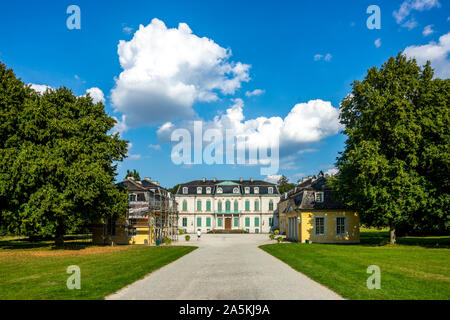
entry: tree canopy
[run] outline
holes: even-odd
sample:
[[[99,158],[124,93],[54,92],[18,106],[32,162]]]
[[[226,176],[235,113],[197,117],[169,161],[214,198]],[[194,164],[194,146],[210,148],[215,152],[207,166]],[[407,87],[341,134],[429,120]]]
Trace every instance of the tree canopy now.
[[[128,169],[126,174],[125,179],[129,177],[133,177],[135,179],[133,180],[140,181],[141,179],[139,173],[136,169],[133,169],[133,171],[129,170]]]
[[[414,59],[409,59],[400,52],[396,57],[392,57],[379,69],[374,67],[369,70],[363,81],[354,81],[352,91],[341,103],[340,121],[345,126],[344,133],[347,137],[344,151],[340,153],[336,163],[340,173],[331,181],[341,200],[359,212],[363,223],[371,226],[391,228],[391,242],[395,242],[395,230],[426,232],[448,232],[450,228],[449,164],[450,160],[449,110],[450,88],[450,79],[433,79],[433,72],[429,62],[421,68]]]
[[[116,121],[107,115],[102,103],[94,104],[91,96],[77,97],[67,88],[48,90],[41,95],[33,90],[16,77],[13,71],[0,62],[0,221],[11,233],[38,236],[54,235],[57,244],[61,244],[63,234],[103,218],[117,216],[127,210],[127,194],[115,185],[114,180],[117,161],[122,161],[127,151],[127,141],[120,140],[118,134],[108,134]]]
[[[289,183],[289,179],[286,176],[282,175],[278,181],[277,184],[280,194],[284,193],[294,188],[295,186],[295,184],[293,183]]]

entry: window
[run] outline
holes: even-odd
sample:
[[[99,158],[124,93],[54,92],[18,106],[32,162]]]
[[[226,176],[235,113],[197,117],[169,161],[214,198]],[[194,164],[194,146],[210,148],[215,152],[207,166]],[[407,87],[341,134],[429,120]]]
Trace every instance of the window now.
[[[259,227],[259,217],[255,217],[255,222],[254,220],[255,226],[255,227]]]
[[[254,187],[254,193],[257,194],[259,193],[259,187]]]
[[[201,200],[198,200],[197,203],[197,211],[201,211],[202,209],[202,205]]]
[[[239,192],[239,188],[235,187],[234,189],[233,187],[233,192],[234,194],[238,194]]]
[[[206,219],[206,227],[210,227],[211,225],[211,219],[212,218],[208,217]]]
[[[324,192],[315,192],[315,202],[322,203],[324,200]]]
[[[226,209],[225,207],[226,212],[227,212],[231,211],[231,203],[228,199],[225,204]]]
[[[137,201],[137,195],[135,194],[129,194],[129,200],[130,202]]]
[[[239,218],[234,218],[234,227],[238,227],[239,225]]]
[[[218,211],[221,212],[222,210],[222,201],[219,200],[218,203]]]
[[[183,211],[187,211],[187,201],[185,200],[183,200],[182,209]]]
[[[269,220],[269,226],[273,226],[273,218],[270,217]]]
[[[254,205],[254,209],[255,211],[259,211],[259,202],[260,201],[256,200]]]
[[[223,218],[218,218],[218,227],[222,227],[222,224]]]
[[[259,229],[255,229],[255,233],[259,233]]]
[[[202,188],[201,187],[197,187],[197,194],[201,194],[202,192]]]
[[[202,221],[201,217],[198,217],[197,220],[197,227],[201,227],[201,219]]]
[[[245,225],[246,227],[250,227],[250,219],[251,218],[247,217],[245,219]]]
[[[321,236],[325,235],[326,230],[325,227],[325,217],[315,217],[314,220],[314,227],[315,235],[317,236]]]
[[[183,194],[188,194],[188,188],[187,187],[183,187]]]
[[[211,201],[209,200],[207,200],[206,205],[206,211],[211,211]]]
[[[209,194],[211,194],[211,187],[207,187],[206,189],[206,193]]]
[[[336,217],[336,235],[347,235],[347,221],[346,217]]]
[[[250,210],[250,203],[247,199],[245,202],[245,210],[248,211]]]
[[[245,189],[244,189],[246,194],[249,194],[250,192],[250,188],[249,187],[245,187]]]
[[[220,187],[218,188],[217,189],[217,193],[219,194],[223,193],[223,189]]]
[[[269,205],[269,210],[272,211],[273,211],[273,202],[274,201],[270,200]]]
[[[187,219],[185,216],[182,220],[182,225],[183,227],[187,227]]]
[[[238,202],[236,199],[234,202],[234,212],[238,212],[239,209]]]
[[[268,193],[271,194],[273,194],[273,187],[269,187],[268,189]]]

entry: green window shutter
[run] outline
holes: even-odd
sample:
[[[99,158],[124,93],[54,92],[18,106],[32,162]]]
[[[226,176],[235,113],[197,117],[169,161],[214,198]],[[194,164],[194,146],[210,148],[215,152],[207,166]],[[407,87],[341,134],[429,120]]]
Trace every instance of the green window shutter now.
[[[247,217],[245,219],[245,225],[246,227],[250,227],[250,219],[251,218]]]
[[[239,218],[234,218],[234,227],[238,227],[239,225]]]
[[[211,218],[207,217],[206,220],[206,226],[209,227],[211,226]]]
[[[259,201],[255,201],[255,211],[259,211]]]
[[[245,201],[245,210],[248,211],[250,210],[250,202],[249,201]]]
[[[259,219],[257,216],[255,219],[255,227],[259,227]]]
[[[187,202],[185,199],[183,202],[183,211],[187,211]]]
[[[238,212],[239,208],[238,202],[236,199],[234,202],[234,212]]]
[[[198,200],[197,203],[197,211],[201,211],[202,210],[201,205],[201,200]]]
[[[218,203],[218,211],[221,212],[222,210],[222,203],[220,200]]]
[[[211,211],[211,202],[208,200],[206,203],[206,211]]]
[[[218,226],[221,227],[222,227],[222,218],[218,218]]]
[[[227,200],[226,203],[226,209],[224,209],[228,212],[231,211],[231,204],[229,200]]]
[[[269,218],[269,226],[273,226],[273,218]]]
[[[197,220],[197,226],[200,227],[201,225],[201,217],[198,217]]]
[[[186,227],[187,225],[187,218],[183,218],[182,223],[183,227]]]
[[[269,204],[269,210],[273,211],[273,201],[270,201]]]

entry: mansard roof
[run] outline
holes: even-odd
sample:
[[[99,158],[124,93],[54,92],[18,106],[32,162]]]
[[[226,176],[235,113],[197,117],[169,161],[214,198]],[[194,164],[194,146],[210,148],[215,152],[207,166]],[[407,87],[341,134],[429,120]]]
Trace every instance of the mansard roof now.
[[[259,180],[208,180],[196,180],[180,184],[176,194],[179,195],[183,195],[183,188],[188,188],[188,192],[187,195],[200,194],[213,194],[236,194],[233,189],[238,188],[238,194],[248,194],[252,195],[257,194],[269,194],[269,188],[272,187],[273,189],[273,195],[279,195],[278,189],[276,185],[267,181]],[[222,188],[222,193],[217,192],[218,188]],[[207,192],[207,187],[211,188],[210,193]],[[201,188],[201,193],[198,193],[197,188]],[[245,192],[246,188],[250,188],[248,193]],[[258,192],[255,192],[255,188],[258,188]]]
[[[137,192],[141,191],[142,192],[149,191],[157,195],[161,195],[166,197],[170,197],[170,192],[166,189],[151,181],[145,179],[136,181],[136,180],[131,179],[127,179],[123,181],[118,183],[117,185],[121,186],[126,187],[129,192]]]

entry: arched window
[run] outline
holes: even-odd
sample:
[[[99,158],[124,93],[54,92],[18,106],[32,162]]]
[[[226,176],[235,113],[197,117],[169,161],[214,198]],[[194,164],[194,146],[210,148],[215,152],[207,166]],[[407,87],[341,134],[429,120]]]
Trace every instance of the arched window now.
[[[245,187],[245,193],[248,194],[250,193],[250,187]]]
[[[257,194],[259,193],[259,187],[254,187],[254,193]]]
[[[202,188],[201,187],[197,187],[197,194],[201,194],[202,192]]]
[[[183,187],[183,194],[188,194],[188,188],[187,187]]]
[[[218,211],[221,212],[222,210],[222,202],[220,199],[218,202]]]
[[[234,210],[236,213],[239,209],[238,202],[236,199],[234,202]]]
[[[206,193],[209,194],[211,194],[211,187],[207,187],[206,189]]]
[[[217,188],[217,193],[221,193],[219,194],[223,193],[223,189],[220,187]]]
[[[273,187],[269,187],[268,189],[268,193],[271,194],[273,194]]]
[[[231,202],[228,200],[227,200],[225,205],[226,207],[226,209],[224,209],[228,212],[231,211]]]
[[[202,204],[201,200],[197,200],[197,211],[201,211],[202,209]]]
[[[234,189],[233,187],[233,193],[235,194],[239,193],[239,188],[235,187]]]
[[[270,200],[269,205],[269,210],[272,211],[273,211],[273,202],[274,201]]]
[[[185,200],[183,200],[182,209],[183,211],[187,211],[187,201]]]
[[[259,201],[257,200],[255,200],[255,204],[254,205],[255,211],[259,211]]]

